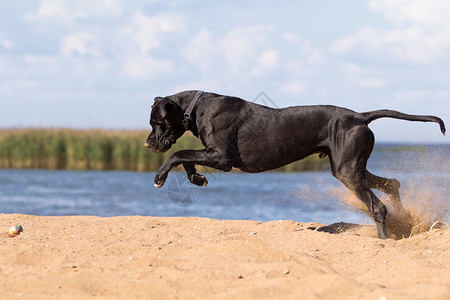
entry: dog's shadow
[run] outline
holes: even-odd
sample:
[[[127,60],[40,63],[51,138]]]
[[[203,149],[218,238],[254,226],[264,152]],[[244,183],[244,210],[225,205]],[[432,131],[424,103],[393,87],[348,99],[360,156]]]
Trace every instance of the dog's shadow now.
[[[326,232],[332,234],[339,234],[355,229],[359,229],[363,227],[371,227],[371,226],[348,223],[340,222],[324,226],[316,227],[309,227],[306,229],[322,232]]]
[[[358,236],[377,238],[377,231],[375,225],[367,225],[348,223],[343,222],[334,223],[329,225],[308,227],[307,229],[316,231],[321,232],[325,232],[331,234],[344,234],[344,233],[357,235]]]
[[[420,233],[425,231],[429,228],[423,223],[419,223],[415,220],[419,225],[413,226],[413,221],[411,215],[409,215],[405,220],[405,216],[401,217],[395,216],[388,219],[388,232],[390,232],[390,238],[397,240],[410,237],[414,233]],[[376,227],[372,225],[365,225],[341,222],[340,222],[322,226],[321,225],[308,227],[307,229],[316,231],[320,232],[324,232],[332,234],[342,234],[348,232],[352,232],[356,235],[370,237],[377,237]]]

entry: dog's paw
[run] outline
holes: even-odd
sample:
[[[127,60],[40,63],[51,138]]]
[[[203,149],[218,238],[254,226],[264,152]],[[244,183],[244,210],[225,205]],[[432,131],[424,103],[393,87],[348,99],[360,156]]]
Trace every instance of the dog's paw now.
[[[157,183],[154,183],[154,187],[159,188],[160,188],[164,185],[165,181],[161,181]]]
[[[189,180],[191,183],[199,186],[203,186],[206,187],[208,183],[208,182],[205,176],[204,176],[200,174],[197,173],[190,175]]]
[[[164,184],[166,180],[166,178],[164,178],[158,174],[156,174],[154,182],[154,187],[159,188],[161,188]],[[165,177],[167,177],[166,175]]]

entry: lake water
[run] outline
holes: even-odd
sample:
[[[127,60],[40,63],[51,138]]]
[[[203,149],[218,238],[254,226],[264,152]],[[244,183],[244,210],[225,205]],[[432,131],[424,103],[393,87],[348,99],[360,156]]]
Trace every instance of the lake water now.
[[[289,219],[302,222],[314,221],[328,224],[342,221],[347,222],[366,223],[370,220],[360,212],[350,209],[342,200],[350,195],[342,184],[328,172],[285,173],[269,172],[257,174],[249,174],[238,172],[225,173],[221,172],[203,173],[209,180],[209,187],[203,188],[192,185],[188,182],[184,173],[172,172],[163,188],[159,189],[153,187],[154,173],[85,171],[23,170],[2,169],[0,173],[0,213],[15,213],[39,215],[81,215],[114,216],[139,215],[150,216],[194,216],[221,219],[248,219],[262,221]],[[401,192],[409,206],[425,202],[448,218],[449,212],[448,190],[450,181],[450,168],[449,163],[450,145],[432,146],[423,146],[398,153],[399,145],[378,145],[369,162],[368,169],[374,174],[391,178],[397,178],[402,184]],[[382,198],[383,194],[376,192]]]

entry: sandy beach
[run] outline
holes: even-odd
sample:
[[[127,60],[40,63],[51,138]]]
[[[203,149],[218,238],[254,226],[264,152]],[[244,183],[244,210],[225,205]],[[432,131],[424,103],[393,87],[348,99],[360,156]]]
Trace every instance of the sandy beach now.
[[[48,217],[25,215],[0,215],[0,227],[4,231],[0,235],[0,299],[278,299],[450,299],[450,229],[443,227],[398,240],[378,240],[375,227],[366,225],[350,226],[343,224],[334,227],[341,233],[335,234],[309,229],[322,226],[315,223],[300,223],[288,220],[267,222],[218,220],[198,218],[171,218],[134,216],[105,218],[88,216]],[[8,228],[20,223],[25,231],[15,237],[8,237]]]

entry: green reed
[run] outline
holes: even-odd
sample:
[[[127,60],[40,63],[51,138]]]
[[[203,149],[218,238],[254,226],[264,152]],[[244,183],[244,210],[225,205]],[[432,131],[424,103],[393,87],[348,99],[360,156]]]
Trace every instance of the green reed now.
[[[172,153],[184,149],[200,149],[204,148],[198,139],[190,134],[185,134],[168,152],[161,154],[151,153],[143,144],[150,131],[143,130],[85,130],[63,129],[40,129],[29,128],[25,129],[0,129],[0,168],[11,168],[20,169],[24,168],[43,169],[97,170],[120,170],[143,171],[156,171]],[[326,169],[329,164],[327,159],[320,159],[316,154],[304,160],[291,164],[280,169],[278,171],[294,172],[301,171],[318,171]],[[198,167],[199,171],[212,171],[211,169]]]

